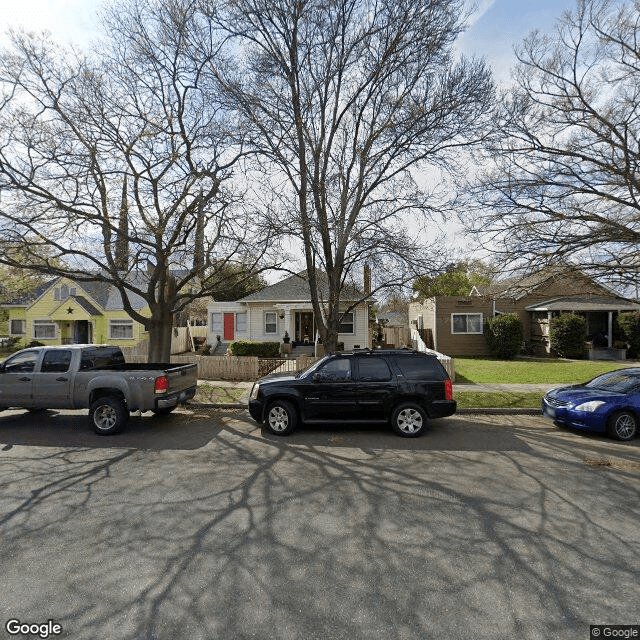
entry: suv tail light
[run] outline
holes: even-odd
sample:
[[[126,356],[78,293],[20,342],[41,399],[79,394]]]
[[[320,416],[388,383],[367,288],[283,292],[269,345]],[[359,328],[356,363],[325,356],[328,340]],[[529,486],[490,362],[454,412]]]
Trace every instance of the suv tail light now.
[[[168,380],[165,375],[160,377],[156,378],[155,383],[155,388],[154,390],[156,394],[161,393],[166,393],[168,389],[169,385]]]
[[[452,388],[452,383],[450,379],[446,379],[448,380],[445,380],[445,399],[447,400],[451,400],[453,399]]]

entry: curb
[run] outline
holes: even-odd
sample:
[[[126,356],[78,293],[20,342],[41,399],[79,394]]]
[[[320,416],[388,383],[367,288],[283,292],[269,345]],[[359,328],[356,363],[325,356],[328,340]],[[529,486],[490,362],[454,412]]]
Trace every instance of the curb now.
[[[525,408],[510,407],[506,408],[463,408],[457,409],[454,415],[463,414],[506,415],[542,415],[540,409],[532,408]],[[198,408],[248,409],[248,404],[232,403],[212,403],[190,402],[186,405]]]

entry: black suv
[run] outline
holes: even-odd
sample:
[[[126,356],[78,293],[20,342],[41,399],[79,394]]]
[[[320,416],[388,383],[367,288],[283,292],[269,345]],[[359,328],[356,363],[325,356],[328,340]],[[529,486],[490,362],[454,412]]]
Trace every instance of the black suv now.
[[[395,350],[364,350],[328,355],[298,374],[273,374],[255,382],[250,395],[249,408],[251,416],[275,435],[288,435],[294,430],[298,422],[323,424],[348,422],[369,423],[390,421],[395,432],[402,437],[417,437],[425,430],[427,419],[452,415],[456,409],[456,401],[452,399],[452,384],[446,371],[435,356],[408,349]]]

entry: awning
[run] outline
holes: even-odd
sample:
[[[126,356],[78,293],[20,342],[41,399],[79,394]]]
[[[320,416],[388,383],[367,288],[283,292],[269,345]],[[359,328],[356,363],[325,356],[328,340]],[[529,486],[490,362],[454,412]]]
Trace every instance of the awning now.
[[[537,311],[541,312],[548,311],[587,312],[617,312],[640,311],[640,304],[623,298],[618,298],[587,296],[580,297],[575,296],[571,297],[561,297],[530,305],[525,308],[528,311]]]

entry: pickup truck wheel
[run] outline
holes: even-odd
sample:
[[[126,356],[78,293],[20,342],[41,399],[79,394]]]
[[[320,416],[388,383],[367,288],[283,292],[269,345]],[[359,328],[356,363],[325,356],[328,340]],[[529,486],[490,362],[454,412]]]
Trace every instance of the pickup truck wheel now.
[[[282,400],[276,400],[269,405],[266,414],[265,425],[272,434],[280,436],[285,436],[290,434],[295,428],[297,420],[297,415],[294,407],[289,402]]]
[[[92,403],[89,412],[89,420],[94,432],[100,435],[111,435],[117,433],[127,421],[129,414],[122,400],[111,396],[105,396],[100,398]]]
[[[174,411],[175,407],[177,406],[171,406],[173,407],[158,408],[151,411],[156,415],[161,416],[167,415]]]
[[[425,411],[418,404],[410,402],[406,402],[397,406],[392,414],[391,423],[392,427],[396,434],[402,437],[416,437],[422,434],[426,428],[427,422],[427,417]]]

